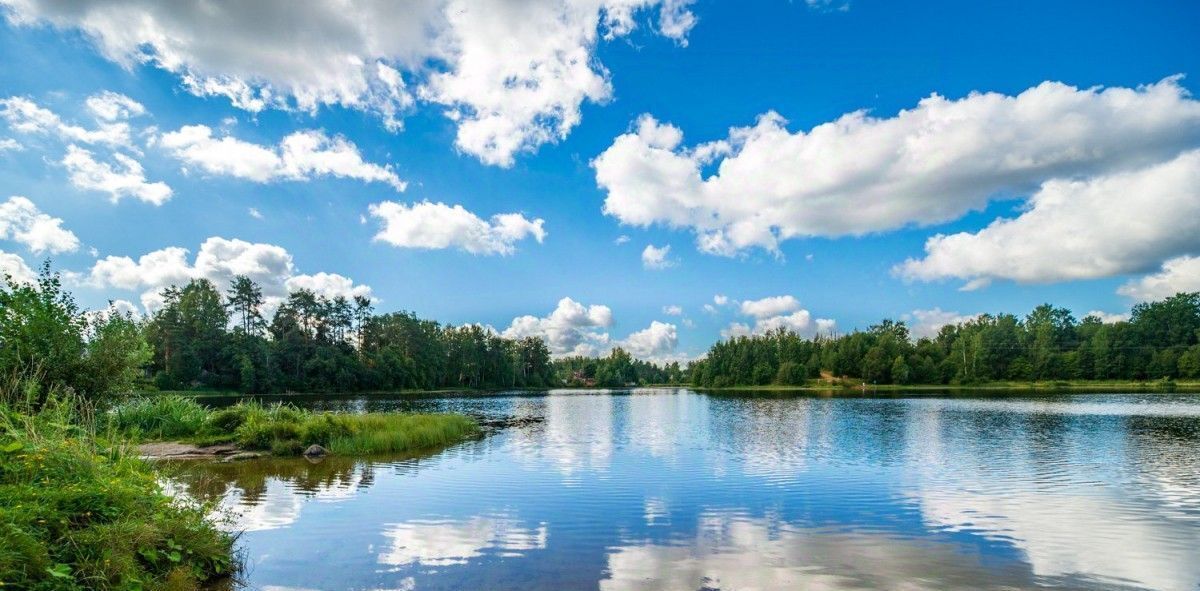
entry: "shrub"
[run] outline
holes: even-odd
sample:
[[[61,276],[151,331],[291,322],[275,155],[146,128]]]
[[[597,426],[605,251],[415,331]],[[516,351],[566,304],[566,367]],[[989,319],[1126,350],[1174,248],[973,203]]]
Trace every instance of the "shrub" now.
[[[34,413],[0,403],[0,583],[5,588],[44,590],[197,589],[229,574],[238,567],[232,556],[233,537],[218,530],[206,519],[207,507],[179,502],[163,492],[151,466],[114,448],[105,448],[97,442],[86,418],[71,401],[63,402],[52,395],[43,409]]]

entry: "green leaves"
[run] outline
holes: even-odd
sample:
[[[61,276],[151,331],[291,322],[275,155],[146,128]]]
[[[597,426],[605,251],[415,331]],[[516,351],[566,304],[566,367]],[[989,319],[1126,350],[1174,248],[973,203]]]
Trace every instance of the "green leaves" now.
[[[57,563],[52,567],[48,567],[46,570],[51,577],[59,579],[68,579],[72,578],[72,570],[69,564]]]

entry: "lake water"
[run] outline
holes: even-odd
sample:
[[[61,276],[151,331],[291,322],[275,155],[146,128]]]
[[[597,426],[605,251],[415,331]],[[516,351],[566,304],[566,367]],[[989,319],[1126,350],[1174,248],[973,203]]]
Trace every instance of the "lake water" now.
[[[547,394],[392,401],[356,398],[292,399],[304,406],[356,410],[449,410],[483,416],[535,419],[436,454],[413,458],[282,460],[190,465],[178,476],[183,487],[198,497],[219,499],[241,536],[248,588],[272,590],[367,590],[506,589],[535,590],[1010,589],[1014,588],[1200,590],[1200,396],[1183,394],[1093,395],[990,398],[920,398],[725,397],[671,388],[608,393],[557,391]]]

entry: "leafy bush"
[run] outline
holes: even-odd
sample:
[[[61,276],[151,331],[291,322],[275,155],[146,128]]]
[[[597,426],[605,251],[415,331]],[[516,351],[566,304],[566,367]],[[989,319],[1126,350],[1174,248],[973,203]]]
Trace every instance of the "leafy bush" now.
[[[207,507],[179,502],[163,492],[151,467],[141,460],[97,443],[84,413],[80,413],[73,402],[63,402],[53,395],[43,400],[39,411],[0,403],[0,587],[34,590],[197,589],[229,575],[238,567],[232,556],[233,537],[218,530],[206,519]]]

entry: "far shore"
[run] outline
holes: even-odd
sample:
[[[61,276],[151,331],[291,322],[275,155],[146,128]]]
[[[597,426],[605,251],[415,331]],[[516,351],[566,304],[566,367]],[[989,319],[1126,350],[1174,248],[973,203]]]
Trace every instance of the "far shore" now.
[[[181,395],[197,398],[273,398],[334,396],[338,397],[421,398],[444,396],[469,397],[483,397],[516,393],[534,395],[543,394],[552,390],[619,391],[644,388],[688,388],[699,392],[730,393],[744,392],[803,393],[836,395],[889,394],[925,394],[929,395],[970,393],[1011,394],[1034,393],[1111,393],[1200,392],[1200,381],[1126,381],[1116,380],[1094,381],[1050,381],[1020,382],[1010,381],[973,384],[868,384],[848,378],[836,382],[816,381],[802,385],[745,385],[721,387],[698,387],[687,384],[654,384],[607,387],[593,386],[565,386],[553,388],[535,388],[523,387],[496,389],[474,389],[454,388],[427,390],[281,392],[252,394],[230,391],[202,390],[140,391],[134,394],[138,396]]]

